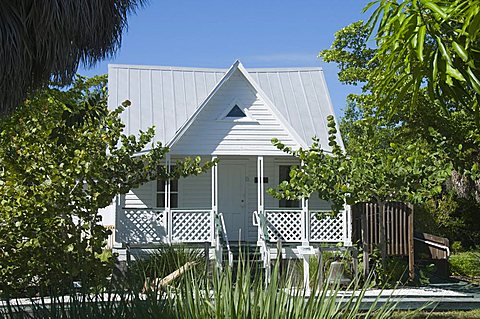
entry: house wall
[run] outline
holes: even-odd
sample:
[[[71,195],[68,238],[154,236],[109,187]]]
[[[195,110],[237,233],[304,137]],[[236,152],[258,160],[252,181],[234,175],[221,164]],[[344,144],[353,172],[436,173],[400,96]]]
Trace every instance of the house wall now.
[[[281,156],[286,154],[273,147],[271,141],[275,136],[285,144],[297,149],[299,146],[277,118],[273,114],[271,110],[239,71],[236,71],[223,85],[207,104],[184,134],[171,148],[172,154],[203,155],[274,155]],[[237,121],[230,119],[222,119],[222,114],[226,114],[233,106],[234,101],[238,101],[238,106],[242,109],[246,108],[254,121]]]
[[[155,207],[156,205],[155,203],[156,199],[155,195],[156,189],[156,184],[155,180],[150,182],[146,183],[137,188],[131,190],[126,194],[124,196],[123,203],[124,207],[131,208],[140,208]]]
[[[198,209],[211,209],[212,205],[212,201],[211,196],[212,193],[211,188],[211,173],[210,171],[203,174],[196,176],[192,176],[185,178],[181,178],[179,181],[179,198],[178,203],[179,208]]]

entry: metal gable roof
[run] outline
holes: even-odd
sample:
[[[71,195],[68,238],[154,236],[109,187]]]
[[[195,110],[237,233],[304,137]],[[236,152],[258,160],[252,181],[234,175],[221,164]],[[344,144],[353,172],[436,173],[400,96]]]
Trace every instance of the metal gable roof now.
[[[132,102],[132,107],[128,108],[122,115],[122,119],[126,125],[126,134],[135,134],[140,130],[145,130],[154,124],[156,133],[154,138],[155,142],[168,143],[196,112],[198,107],[205,101],[226,74],[228,69],[189,68],[179,67],[146,66],[130,65],[109,65],[109,108],[113,109],[123,101],[127,99]],[[318,137],[323,148],[329,151],[326,117],[334,114],[328,91],[321,68],[271,68],[267,69],[246,69],[245,71],[253,82],[265,96],[287,124],[295,130],[296,136],[302,140],[301,144],[311,144],[311,139],[314,135]]]

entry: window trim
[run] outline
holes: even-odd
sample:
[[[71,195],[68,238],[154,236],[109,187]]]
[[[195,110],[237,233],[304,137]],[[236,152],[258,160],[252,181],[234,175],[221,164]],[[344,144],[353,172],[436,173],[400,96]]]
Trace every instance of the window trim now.
[[[278,202],[278,207],[284,209],[292,208],[293,209],[298,209],[302,207],[301,205],[302,205],[300,200],[295,200],[279,199]],[[289,164],[279,163],[277,167],[278,167],[277,171],[278,175],[278,184],[281,184],[282,182],[290,179],[290,178],[289,174],[288,179],[281,179],[281,170],[285,168],[286,167],[288,167],[288,175],[290,171],[292,166],[294,166],[297,164]]]
[[[166,191],[165,186],[166,180],[164,179],[158,179],[160,178],[156,179],[155,188],[155,204],[157,208],[165,208],[165,195]],[[171,209],[178,208],[179,196],[179,179],[172,179],[172,181],[176,181],[177,182],[177,186],[175,191],[170,190],[170,197]],[[163,199],[164,204],[163,206],[159,206],[159,202],[158,198],[159,194],[161,194]],[[172,198],[172,195],[177,195],[175,205],[171,205],[173,204]],[[159,188],[159,184],[160,180],[164,186],[163,185],[163,190]],[[170,171],[174,170],[175,165],[170,165]]]
[[[234,98],[228,105],[221,114],[217,117],[217,121],[229,122],[250,123],[254,124],[258,124],[258,121],[254,119],[252,115],[245,105],[238,98]],[[227,116],[236,105],[245,115],[244,117],[227,117]]]

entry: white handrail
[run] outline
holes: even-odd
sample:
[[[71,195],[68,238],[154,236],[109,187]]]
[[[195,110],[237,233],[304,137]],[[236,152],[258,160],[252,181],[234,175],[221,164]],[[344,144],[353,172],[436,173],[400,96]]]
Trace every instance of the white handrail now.
[[[225,224],[223,215],[222,213],[218,213],[220,218],[222,228],[222,232],[226,243],[227,252],[228,256],[229,267],[233,267],[233,254],[230,248],[228,237]]]
[[[209,209],[171,209],[172,212],[181,213],[195,212],[202,213],[209,213],[213,210]]]
[[[268,235],[268,231],[265,224],[265,220],[264,216],[260,214],[256,211],[253,212],[254,217],[254,221],[256,219],[260,236],[259,237],[259,244],[261,248],[262,260],[263,260],[264,268],[268,270],[269,265],[270,263],[269,259],[270,255],[269,254],[269,250],[267,245]],[[268,273],[267,276],[268,278]]]
[[[450,250],[448,246],[444,245],[434,242],[427,240],[422,239],[420,238],[414,237],[414,240],[416,240],[424,243],[428,245],[432,246],[445,250],[447,253],[447,257],[450,256]]]
[[[222,236],[225,240],[228,257],[228,262],[230,267],[234,266],[233,265],[233,254],[230,247],[223,215],[222,213],[216,211],[215,218],[215,241],[216,247],[215,247],[217,254],[217,262],[220,267],[221,262],[223,247],[220,242],[220,236]]]

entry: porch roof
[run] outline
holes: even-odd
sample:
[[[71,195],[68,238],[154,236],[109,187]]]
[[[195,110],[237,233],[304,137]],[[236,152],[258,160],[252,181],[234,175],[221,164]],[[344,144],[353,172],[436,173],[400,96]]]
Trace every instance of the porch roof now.
[[[109,65],[109,108],[113,109],[127,99],[131,101],[134,107],[128,108],[121,116],[126,125],[125,134],[134,134],[151,126],[155,126],[155,133],[154,142],[170,143],[192,119],[204,103],[214,92],[231,69],[168,67],[164,66]],[[321,68],[271,68],[266,69],[243,69],[252,85],[258,88],[269,102],[281,120],[298,141],[300,145],[310,145],[312,136],[317,136],[323,148],[329,152],[326,117],[334,114],[332,104]],[[338,141],[342,145],[341,139],[338,134]]]

